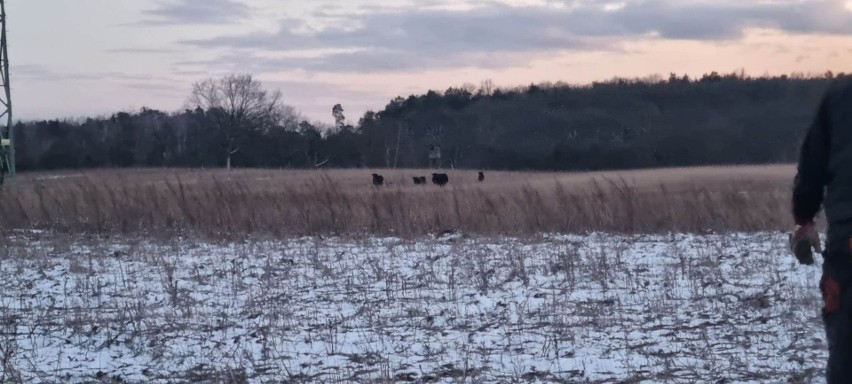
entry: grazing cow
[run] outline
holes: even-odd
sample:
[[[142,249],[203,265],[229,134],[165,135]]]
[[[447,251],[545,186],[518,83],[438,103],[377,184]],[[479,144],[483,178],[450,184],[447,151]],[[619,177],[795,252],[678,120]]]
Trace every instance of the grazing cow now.
[[[417,185],[422,185],[426,184],[426,177],[424,176],[422,177],[413,177],[414,184]]]
[[[483,182],[485,179],[484,173],[481,171],[479,172],[478,173],[478,182]]]
[[[372,174],[372,179],[373,185],[377,187],[382,186],[384,181],[384,177],[381,175],[377,174],[373,173],[375,174]]]
[[[441,187],[444,187],[449,181],[448,175],[447,174],[443,174],[433,173],[432,176],[432,183],[437,185]]]

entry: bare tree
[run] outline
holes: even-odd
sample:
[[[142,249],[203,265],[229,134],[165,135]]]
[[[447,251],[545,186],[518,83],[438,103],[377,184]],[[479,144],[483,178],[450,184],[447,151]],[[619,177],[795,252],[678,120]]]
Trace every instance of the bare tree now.
[[[490,96],[493,95],[495,88],[493,81],[491,79],[487,79],[482,81],[479,89],[479,93],[486,96]]]
[[[283,104],[280,90],[269,92],[263,88],[261,82],[254,80],[250,74],[231,74],[218,79],[208,79],[195,83],[187,103],[192,107],[201,107],[209,113],[212,121],[220,132],[225,141],[226,168],[231,169],[231,156],[238,152],[237,140],[248,132],[257,131],[265,133],[287,123],[294,114],[292,107]]]

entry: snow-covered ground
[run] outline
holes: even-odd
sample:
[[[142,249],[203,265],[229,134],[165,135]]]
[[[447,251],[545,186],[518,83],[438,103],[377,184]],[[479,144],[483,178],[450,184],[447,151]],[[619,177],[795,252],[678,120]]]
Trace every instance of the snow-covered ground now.
[[[70,237],[45,233],[18,233],[0,244],[0,382],[273,382],[542,382],[715,383],[820,382],[826,355],[819,310],[819,267],[799,267],[785,249],[784,234],[625,236],[595,234],[584,236],[543,235],[530,238],[359,239],[307,238],[288,240],[250,239],[232,244],[183,239],[160,240]]]

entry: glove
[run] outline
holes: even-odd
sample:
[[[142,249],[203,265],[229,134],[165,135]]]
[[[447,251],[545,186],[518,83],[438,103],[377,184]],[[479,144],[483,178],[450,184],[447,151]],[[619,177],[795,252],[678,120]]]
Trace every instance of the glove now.
[[[813,251],[822,252],[820,240],[815,224],[812,222],[797,227],[790,236],[790,248],[796,258],[800,264],[811,265],[814,263]]]

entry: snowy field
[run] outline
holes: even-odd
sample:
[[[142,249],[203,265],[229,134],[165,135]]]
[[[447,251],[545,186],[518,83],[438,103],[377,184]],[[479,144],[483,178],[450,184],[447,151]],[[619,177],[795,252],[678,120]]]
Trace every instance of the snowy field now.
[[[252,239],[236,243],[217,243],[183,239],[159,240],[81,237],[21,232],[0,242],[0,382],[50,383],[67,382],[322,382],[326,383],[377,382],[750,383],[820,383],[826,352],[819,312],[818,267],[799,267],[784,248],[786,236],[778,233],[689,236],[544,235],[530,238],[472,238],[453,236],[407,240],[392,238],[344,239],[305,238],[290,240]]]

